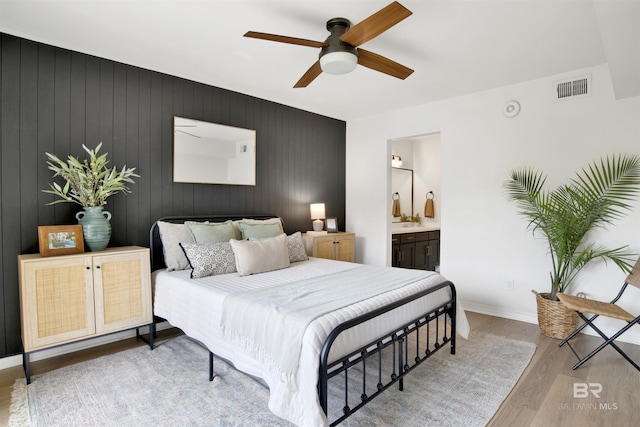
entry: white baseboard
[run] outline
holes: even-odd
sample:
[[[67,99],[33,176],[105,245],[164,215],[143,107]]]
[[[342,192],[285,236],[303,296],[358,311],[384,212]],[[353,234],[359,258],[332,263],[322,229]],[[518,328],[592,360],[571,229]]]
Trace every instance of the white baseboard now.
[[[74,352],[115,342],[131,338],[136,336],[136,330],[132,329],[112,334],[101,336],[94,338],[55,347],[31,353],[30,360],[32,362]],[[0,370],[22,365],[22,354],[18,355],[0,358]],[[173,327],[167,322],[156,323],[156,330],[159,331]],[[148,334],[148,327],[140,327],[140,334]]]
[[[538,323],[537,318],[537,314],[533,315],[525,313],[508,311],[497,307],[478,304],[471,302],[467,302],[463,300],[461,304],[465,310],[478,313],[514,320],[521,321],[534,324]],[[640,339],[636,339],[628,335],[623,335],[619,338],[615,340],[619,342],[626,342],[631,344],[640,345]],[[593,336],[600,336],[588,326],[582,333]],[[603,328],[602,331],[610,336],[617,331],[609,331]]]
[[[526,313],[504,310],[494,306],[489,306],[466,301],[462,301],[461,304],[465,310],[474,312],[508,319],[512,320],[523,321],[523,322],[537,324],[537,315],[531,315]]]

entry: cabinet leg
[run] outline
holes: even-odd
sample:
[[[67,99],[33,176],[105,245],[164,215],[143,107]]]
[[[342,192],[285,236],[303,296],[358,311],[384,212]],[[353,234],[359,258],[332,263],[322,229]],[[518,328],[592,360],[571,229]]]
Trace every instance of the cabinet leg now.
[[[213,380],[215,377],[214,369],[213,363],[214,365],[214,355],[210,350],[209,352],[209,381],[213,381]]]
[[[30,384],[30,354],[24,351],[23,356],[23,366],[25,374],[26,382],[27,385]]]
[[[149,335],[148,339],[144,337],[144,336],[140,334],[139,328],[136,328],[136,339],[140,339],[141,340],[145,343],[149,345],[150,349],[153,350],[154,348],[154,338],[156,334],[156,332],[155,323],[148,324],[149,328]]]
[[[156,327],[155,323],[151,323],[149,327],[149,346],[152,351],[154,348],[154,340],[156,333]]]

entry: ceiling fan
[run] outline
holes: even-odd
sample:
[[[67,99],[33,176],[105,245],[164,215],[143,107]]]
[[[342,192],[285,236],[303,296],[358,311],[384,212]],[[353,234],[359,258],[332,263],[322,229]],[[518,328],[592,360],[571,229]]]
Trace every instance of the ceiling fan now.
[[[413,70],[378,54],[357,47],[379,35],[411,15],[413,13],[397,2],[393,2],[351,28],[351,22],[344,18],[333,18],[327,22],[326,27],[330,34],[324,42],[278,35],[249,31],[243,36],[247,37],[292,44],[317,48],[321,48],[319,58],[304,74],[293,88],[301,88],[307,86],[324,71],[330,74],[345,74],[354,70],[358,64],[403,80],[413,73]]]

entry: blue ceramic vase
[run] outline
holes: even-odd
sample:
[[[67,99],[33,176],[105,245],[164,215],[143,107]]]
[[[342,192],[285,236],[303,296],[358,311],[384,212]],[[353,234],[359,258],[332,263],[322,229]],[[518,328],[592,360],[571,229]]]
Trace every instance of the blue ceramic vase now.
[[[109,221],[111,218],[111,213],[103,210],[102,206],[95,207],[83,207],[83,211],[78,212],[76,216],[78,223],[82,225],[83,231],[83,237],[85,244],[91,252],[103,251],[108,245],[111,235],[111,226]]]

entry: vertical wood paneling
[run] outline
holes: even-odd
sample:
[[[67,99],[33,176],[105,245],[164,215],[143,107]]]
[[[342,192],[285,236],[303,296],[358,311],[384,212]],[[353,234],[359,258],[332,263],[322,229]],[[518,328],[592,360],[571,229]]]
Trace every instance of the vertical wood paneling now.
[[[110,67],[104,66],[104,69],[111,68],[112,77],[112,93],[101,94],[101,101],[104,97],[104,108],[109,108],[112,112],[112,123],[110,127],[113,137],[109,140],[105,139],[103,143],[105,146],[104,151],[109,153],[110,164],[120,167],[126,164],[126,158],[127,144],[126,135],[128,87],[127,84],[127,68],[124,64],[114,63]],[[108,199],[105,209],[111,213],[114,218],[126,217],[126,200],[121,197],[112,197]],[[122,241],[126,240],[127,232],[127,227],[125,223],[118,227],[114,227],[112,223],[112,240],[117,241]],[[106,81],[110,74],[106,74],[105,76],[100,78],[105,80],[105,86],[108,86]],[[108,128],[108,123],[105,119],[104,127]]]
[[[135,204],[131,204],[133,211],[130,215],[135,215],[138,225],[133,230],[138,236],[138,241],[142,241],[146,238],[147,232],[140,224],[149,224],[151,222],[151,160],[152,156],[151,133],[151,73],[145,70],[141,70],[139,78],[137,98],[138,112],[139,121],[133,121],[132,126],[137,126],[137,138],[138,144],[130,144],[131,150],[128,155],[128,163],[131,167],[136,167],[136,173],[140,175],[136,180],[136,190],[138,210],[135,213]],[[134,166],[135,162],[137,158],[137,164]]]
[[[98,58],[91,57],[84,58],[86,74],[84,83],[86,96],[84,101],[85,105],[85,134],[82,143],[90,145],[89,141],[101,141],[100,128],[100,120],[101,114],[100,105],[101,83],[100,79],[101,75],[100,65],[102,61]]]
[[[161,199],[162,201],[161,212],[166,212],[166,215],[175,215],[173,208],[172,165],[172,136],[173,118],[174,114],[179,115],[173,108],[173,80],[170,76],[162,75],[161,111],[160,124],[161,131],[160,150],[162,155],[160,164],[161,170],[161,176],[158,182],[161,186]]]
[[[105,208],[113,213],[111,246],[130,245],[148,245],[148,230],[153,221],[162,216],[188,214],[227,214],[272,212],[284,217],[286,232],[310,230],[309,203],[320,201],[327,203],[327,213],[339,217],[339,223],[344,225],[345,163],[345,123],[250,96],[6,35],[0,34],[0,165],[0,281],[0,357],[21,352],[18,293],[17,258],[18,253],[37,252],[37,226],[76,223],[75,214],[81,207],[69,203],[47,206],[55,198],[42,192],[51,181],[52,173],[47,169],[45,152],[52,152],[64,159],[69,154],[85,158],[82,143],[93,149],[101,141],[112,165],[135,167],[140,176],[131,187],[133,194],[119,194],[110,198]],[[256,130],[257,139],[256,186],[209,185],[173,183],[173,116],[180,116]]]
[[[22,194],[20,212],[31,212],[35,214],[22,217],[24,226],[21,230],[21,250],[33,244],[34,236],[28,232],[28,227],[37,227],[40,209],[46,208],[37,204],[38,181],[36,173],[34,178],[34,171],[38,171],[39,166],[38,145],[38,93],[27,88],[37,86],[38,78],[37,72],[38,54],[38,49],[29,49],[20,56],[20,69],[26,69],[30,71],[21,76],[20,86],[21,98],[19,106],[20,110],[20,175],[19,180],[21,185],[20,190]],[[29,43],[25,41],[22,45]],[[53,220],[52,216],[48,219]]]
[[[150,73],[150,78],[151,82],[150,89],[150,115],[149,119],[150,145],[147,152],[143,153],[148,155],[149,159],[149,170],[146,176],[149,181],[150,187],[150,218],[158,217],[162,210],[162,164],[163,164],[161,147],[162,139],[162,95],[163,79],[161,75],[154,73]]]
[[[124,163],[128,167],[136,166],[145,161],[140,156],[139,147],[141,143],[139,132],[139,126],[142,121],[142,113],[139,105],[140,87],[140,70],[129,66],[126,71],[126,111],[125,134],[125,155],[123,163],[116,163],[120,168]],[[123,198],[120,199],[125,201],[125,214],[127,219],[126,223],[126,229],[123,239],[129,234],[135,235],[139,229],[141,229],[138,212],[144,208],[140,201],[140,197],[141,191],[139,187]],[[119,229],[125,229],[122,225]]]
[[[15,352],[20,348],[19,321],[17,284],[17,267],[14,267],[21,247],[19,228],[19,212],[20,186],[16,185],[17,163],[19,156],[20,134],[20,40],[12,39],[2,39],[0,57],[1,83],[0,112],[0,137],[2,141],[0,153],[0,193],[1,197],[0,206],[0,240],[1,244],[0,253],[2,259],[0,277],[3,282],[3,291],[0,295],[1,308],[3,312],[0,318],[0,349],[4,354]]]
[[[35,116],[34,131],[37,136],[37,151],[53,153],[63,153],[69,150],[69,146],[66,142],[61,146],[59,151],[56,145],[54,121],[54,95],[55,91],[54,84],[54,68],[55,64],[54,49],[48,46],[36,45],[36,60],[35,81],[21,83],[21,98],[32,92],[37,98],[37,112]],[[44,219],[57,224],[64,220],[68,211],[64,205],[58,205],[47,214],[46,209]],[[23,43],[21,51],[21,56],[30,54],[31,47]],[[54,200],[53,196],[46,195],[46,203]],[[42,166],[45,170],[45,174],[50,175],[45,162]],[[21,141],[21,144],[33,144],[29,141]],[[20,72],[28,71],[27,67],[22,67]]]

